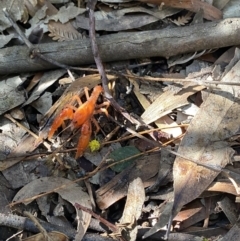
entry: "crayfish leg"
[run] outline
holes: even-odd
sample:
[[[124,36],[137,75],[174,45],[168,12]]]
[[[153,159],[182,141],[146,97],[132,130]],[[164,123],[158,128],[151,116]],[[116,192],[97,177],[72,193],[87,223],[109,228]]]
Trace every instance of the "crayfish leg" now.
[[[96,119],[95,119],[93,116],[92,121],[96,128],[96,130],[94,130],[95,135],[96,134],[100,131],[100,127]]]
[[[107,108],[109,107],[110,103],[109,101],[106,101],[101,104],[96,105],[96,107],[94,111],[94,114],[99,114],[104,113],[108,118],[108,113]]]
[[[77,95],[73,95],[72,98],[70,105],[74,104],[75,101],[77,101],[78,105],[81,106],[83,104],[79,96]]]
[[[77,148],[77,152],[75,157],[76,159],[81,156],[82,156],[84,152],[88,146],[90,139],[92,131],[91,120],[88,120],[82,125],[81,130],[81,136],[80,136]]]
[[[74,111],[73,113],[73,108],[67,107],[68,108],[64,108],[58,117],[56,117],[52,125],[48,134],[48,139],[51,139],[57,129],[63,124],[65,120],[72,119],[73,117]]]
[[[84,90],[87,101],[90,97],[89,94],[89,88],[88,87],[84,87]]]

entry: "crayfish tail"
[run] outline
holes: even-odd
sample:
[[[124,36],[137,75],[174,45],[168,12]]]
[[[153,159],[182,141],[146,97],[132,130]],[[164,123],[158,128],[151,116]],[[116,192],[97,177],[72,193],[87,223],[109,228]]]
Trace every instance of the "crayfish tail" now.
[[[82,156],[84,152],[88,146],[91,136],[92,131],[91,120],[88,120],[82,125],[81,130],[81,136],[80,136],[77,148],[77,152],[75,157],[76,159],[81,156]]]

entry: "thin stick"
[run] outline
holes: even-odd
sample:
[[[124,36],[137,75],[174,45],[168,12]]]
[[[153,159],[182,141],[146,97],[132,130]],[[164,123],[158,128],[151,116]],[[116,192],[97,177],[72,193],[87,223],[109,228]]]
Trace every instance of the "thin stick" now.
[[[131,116],[118,104],[111,94],[108,85],[109,80],[108,80],[103,64],[102,60],[99,53],[99,49],[97,43],[95,31],[95,20],[94,11],[97,0],[89,0],[87,6],[89,10],[89,32],[94,59],[98,69],[100,75],[102,80],[102,84],[106,98],[110,101],[113,107],[132,123],[134,123],[138,125],[142,125],[144,123],[142,123]]]
[[[32,223],[36,224],[35,225],[39,230],[42,234],[45,240],[48,241],[52,241],[52,240],[49,236],[47,232],[42,226],[35,216],[30,213],[31,212],[25,211],[22,213],[34,222]]]
[[[152,152],[155,151],[159,150],[159,148],[155,148],[148,151],[137,154],[127,158],[120,160],[122,161],[115,162],[105,166],[103,166],[101,165],[105,163],[105,160],[102,161],[98,167],[91,172],[87,173],[85,176],[70,182],[67,184],[65,184],[55,188],[55,189],[49,191],[26,199],[17,201],[13,203],[11,203],[7,206],[13,206],[17,204],[27,202],[31,202],[36,199],[40,197],[42,197],[57,191],[58,190],[69,187],[67,186],[69,185],[87,179],[93,176],[98,172],[108,169],[108,168],[131,159],[137,157],[139,157]]]
[[[4,7],[3,11],[5,15],[8,19],[17,33],[18,34],[29,49],[31,52],[30,57],[33,58],[38,57],[43,60],[48,62],[54,65],[67,70],[70,69],[77,70],[90,71],[95,72],[98,71],[93,69],[87,68],[82,68],[70,66],[57,62],[57,61],[45,56],[42,54],[41,53],[40,49],[38,48],[34,45],[27,39],[25,35],[18,26],[14,18],[10,12],[5,8]]]
[[[141,134],[141,135],[150,133],[154,131],[161,131],[161,130],[174,128],[187,127],[190,125],[188,124],[183,124],[179,125],[166,127],[156,128],[151,129],[147,130],[145,130],[137,133]],[[106,141],[104,140],[101,144],[102,146],[113,143],[124,141],[132,138],[136,136],[134,134],[130,134],[130,135],[117,139],[118,140]],[[180,137],[178,137],[173,140],[175,140],[176,139]],[[163,144],[166,145],[166,143]]]
[[[32,43],[28,40],[24,34],[18,26],[14,21],[14,18],[9,11],[5,8],[3,8],[3,10],[1,11],[3,11],[5,15],[8,19],[16,31],[23,41],[27,46],[30,49],[34,48],[33,47]]]
[[[113,232],[118,232],[118,230],[119,230],[117,226],[111,223],[105,219],[95,213],[90,209],[81,205],[82,204],[77,203],[76,202],[74,206],[78,209],[81,210],[82,210],[88,213],[98,220],[104,224]]]
[[[240,86],[240,83],[234,82],[230,82],[212,81],[205,81],[197,80],[193,78],[194,79],[190,79],[172,78],[155,77],[145,76],[145,77],[133,75],[134,74],[122,74],[123,76],[128,77],[134,78],[137,79],[145,80],[159,82],[194,82],[198,85],[206,85],[206,86],[210,84],[219,85],[231,85]]]
[[[90,214],[105,225],[114,233],[115,233],[119,234],[120,232],[119,228],[115,225],[111,223],[105,219],[103,218],[99,215],[98,215],[88,208],[81,205],[77,203],[75,203],[75,207],[78,209],[80,209]],[[125,239],[121,236],[119,236],[119,238],[121,241],[125,241]]]
[[[113,118],[110,116],[108,116],[108,118],[117,124],[121,127],[123,128],[134,136],[139,137],[141,139],[145,140],[145,141],[150,143],[151,145],[161,147],[161,144],[160,143],[147,138],[144,136],[135,131],[130,128],[125,126],[126,125],[121,124]]]

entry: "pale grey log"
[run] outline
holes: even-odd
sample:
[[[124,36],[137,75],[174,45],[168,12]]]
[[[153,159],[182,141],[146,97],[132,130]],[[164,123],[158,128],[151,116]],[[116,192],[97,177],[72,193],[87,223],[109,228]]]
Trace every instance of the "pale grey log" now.
[[[240,44],[240,19],[228,19],[216,22],[207,22],[203,24],[198,24],[191,26],[149,31],[113,34],[104,36],[97,38],[101,56],[104,62],[123,60],[136,58],[153,57],[159,56],[168,57],[180,54],[198,51],[206,49],[212,49]],[[81,66],[85,64],[92,64],[94,61],[89,39],[84,40],[56,43],[40,44],[39,47],[42,54],[59,62],[64,64],[76,66]],[[0,49],[0,74],[16,73],[51,69],[56,67],[42,60],[30,59],[29,54],[29,49],[25,46],[16,46],[7,48]]]

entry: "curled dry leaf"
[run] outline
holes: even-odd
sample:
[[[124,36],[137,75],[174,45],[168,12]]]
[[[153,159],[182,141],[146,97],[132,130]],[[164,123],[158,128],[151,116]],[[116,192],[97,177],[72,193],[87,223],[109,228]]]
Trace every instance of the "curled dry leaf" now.
[[[193,83],[188,83],[183,86],[183,87],[181,91],[176,95],[170,90],[169,90],[165,92],[156,99],[145,111],[141,116],[144,122],[147,124],[151,123],[164,116],[171,112],[172,110],[188,104],[188,102],[187,98],[197,92],[205,88],[204,86],[200,86]]]
[[[48,192],[59,187],[60,186],[65,185],[65,188],[60,189],[53,191],[60,195],[64,199],[69,202],[73,205],[76,203],[81,203],[82,205],[91,209],[91,204],[90,199],[87,193],[83,192],[81,187],[67,179],[62,178],[58,177],[45,177],[33,181],[29,183],[20,190],[16,195],[13,200],[13,202],[22,200],[28,198],[32,197],[41,193]],[[81,240],[85,233],[89,225],[91,219],[91,215],[81,210],[76,209],[78,226],[77,227],[78,231],[75,240]]]

